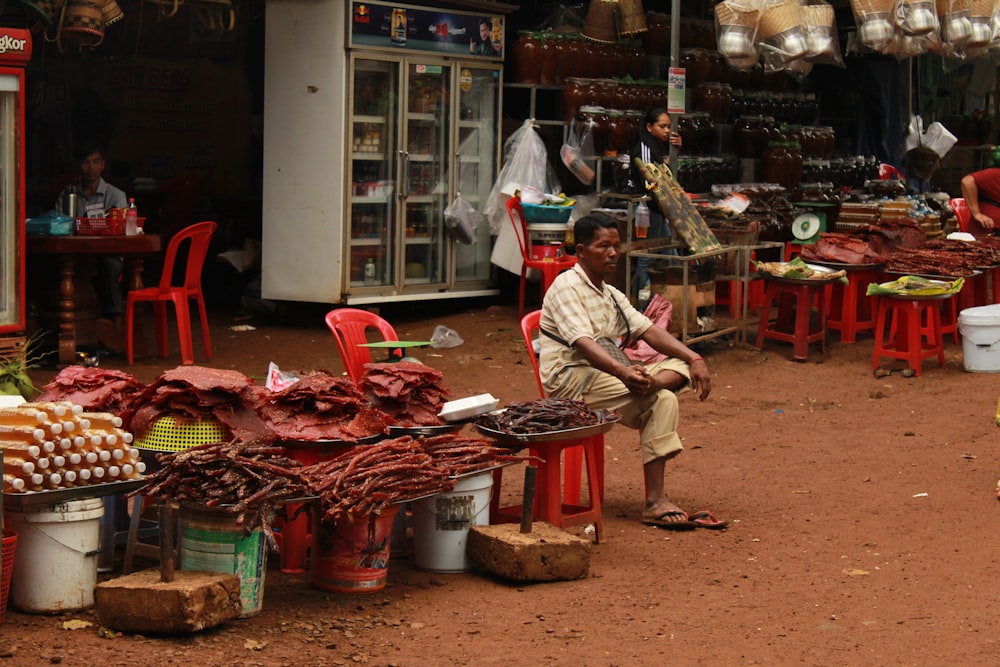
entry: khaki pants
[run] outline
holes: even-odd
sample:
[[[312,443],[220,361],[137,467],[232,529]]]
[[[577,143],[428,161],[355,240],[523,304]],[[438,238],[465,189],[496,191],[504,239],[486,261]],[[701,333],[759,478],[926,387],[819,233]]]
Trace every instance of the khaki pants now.
[[[621,381],[610,374],[597,372],[591,384],[580,397],[592,408],[615,410],[621,414],[621,424],[640,431],[640,443],[644,464],[661,457],[671,458],[679,454],[683,447],[676,431],[679,419],[679,406],[676,394],[691,390],[688,383],[676,393],[663,389],[654,395],[639,397],[632,395]],[[663,370],[672,370],[690,379],[689,365],[677,359],[667,358],[644,366],[652,376]]]

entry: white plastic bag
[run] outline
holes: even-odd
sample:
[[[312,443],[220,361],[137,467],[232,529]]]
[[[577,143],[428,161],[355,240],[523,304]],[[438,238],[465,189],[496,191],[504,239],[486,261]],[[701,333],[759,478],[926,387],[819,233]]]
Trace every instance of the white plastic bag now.
[[[544,142],[534,129],[532,119],[528,119],[506,140],[504,148],[504,164],[494,184],[483,211],[489,223],[491,235],[497,235],[503,227],[510,225],[505,203],[518,190],[528,187],[532,187],[542,192],[561,192],[562,188],[549,162]]]
[[[480,213],[459,193],[454,200],[444,211],[444,217],[446,226],[455,236],[458,242],[465,244],[474,244],[476,239],[475,232],[484,216]]]
[[[443,325],[437,325],[434,330],[430,338],[432,348],[451,348],[456,347],[464,343],[464,341],[457,332]]]

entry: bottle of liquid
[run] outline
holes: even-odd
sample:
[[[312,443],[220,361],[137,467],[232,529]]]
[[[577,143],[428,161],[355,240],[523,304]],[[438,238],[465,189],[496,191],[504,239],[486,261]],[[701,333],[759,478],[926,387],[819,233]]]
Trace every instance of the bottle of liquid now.
[[[26,487],[26,481],[20,477],[4,472],[3,477],[2,489],[3,493],[18,493],[24,491]]]
[[[125,232],[127,236],[138,235],[138,213],[134,198],[129,198],[129,205],[125,217]]]
[[[367,262],[364,269],[364,281],[365,285],[376,285],[376,266],[373,258],[368,258]]]
[[[634,220],[635,234],[636,238],[641,239],[647,238],[650,224],[649,211],[645,201],[641,201],[636,207],[634,215]]]

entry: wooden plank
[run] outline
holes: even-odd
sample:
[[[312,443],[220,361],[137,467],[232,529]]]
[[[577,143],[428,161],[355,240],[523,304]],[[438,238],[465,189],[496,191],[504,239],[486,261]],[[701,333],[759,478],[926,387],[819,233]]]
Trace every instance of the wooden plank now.
[[[682,240],[693,254],[714,250],[722,247],[718,240],[686,193],[673,176],[669,169],[664,166],[645,162],[639,158],[635,158],[634,163],[647,182],[652,184],[648,189],[653,196],[665,218],[678,238]]]

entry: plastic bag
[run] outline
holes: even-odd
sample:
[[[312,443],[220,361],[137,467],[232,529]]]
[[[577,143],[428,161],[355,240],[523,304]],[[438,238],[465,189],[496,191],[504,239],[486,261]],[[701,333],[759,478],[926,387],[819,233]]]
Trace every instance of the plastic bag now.
[[[587,162],[595,158],[595,153],[593,137],[593,129],[596,124],[592,118],[588,117],[582,119],[573,119],[566,141],[561,148],[560,155],[562,162],[579,181],[586,185],[590,185],[595,177],[595,171]]]
[[[445,223],[461,244],[474,244],[476,240],[475,232],[480,222],[484,220],[484,216],[480,213],[466,200],[459,193],[451,204],[445,209],[444,214]]]
[[[533,187],[543,192],[561,192],[562,188],[548,160],[545,144],[534,128],[532,119],[528,119],[509,137],[504,146],[504,163],[489,195],[483,212],[489,223],[491,235],[497,235],[503,226],[510,225],[505,203],[516,191],[525,187]]]
[[[464,341],[457,332],[443,325],[437,325],[432,333],[430,340],[432,348],[453,348],[462,345]]]

